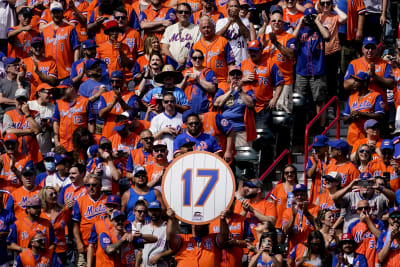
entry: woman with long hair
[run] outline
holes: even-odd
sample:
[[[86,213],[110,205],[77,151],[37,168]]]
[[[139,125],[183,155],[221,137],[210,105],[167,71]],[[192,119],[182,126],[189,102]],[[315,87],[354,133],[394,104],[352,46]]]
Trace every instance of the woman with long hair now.
[[[58,194],[56,188],[49,186],[45,186],[39,193],[39,197],[41,201],[42,205],[42,212],[40,217],[47,219],[51,222],[54,229],[54,232],[57,239],[57,245],[55,251],[65,266],[67,258],[66,252],[67,250],[67,243],[65,234],[66,230],[66,225],[68,225],[70,221],[74,202],[73,200],[69,200],[65,202],[65,206],[63,207],[58,204]]]
[[[160,73],[164,65],[164,63],[162,55],[157,51],[153,51],[149,56],[149,63],[145,66],[144,71],[144,75],[135,93],[140,98],[142,98],[147,92],[156,87],[161,86],[161,84],[159,84],[154,81],[154,77]]]
[[[73,155],[72,155],[75,162],[86,165],[88,158],[87,151],[90,146],[95,144],[95,141],[93,137],[92,133],[90,133],[88,129],[84,127],[79,127],[73,132],[72,136],[73,146]]]
[[[269,232],[265,232],[261,235],[260,240],[258,246],[258,252],[252,257],[248,267],[265,266],[271,266],[278,267],[282,266],[283,258],[281,254],[278,254],[279,250],[278,248],[277,235],[275,230]]]
[[[144,41],[144,55],[141,56],[137,58],[137,62],[136,62],[138,66],[135,66],[135,68],[133,74],[136,81],[140,81],[143,78],[145,69],[148,64],[149,64],[150,56],[153,52],[156,52],[161,53],[161,49],[160,42],[156,36],[154,35],[147,35]]]
[[[353,163],[357,166],[358,170],[362,173],[365,172],[368,164],[372,159],[372,152],[370,148],[367,144],[361,144],[357,149]]]
[[[325,248],[333,252],[335,251],[339,240],[339,236],[337,235],[336,231],[333,227],[336,220],[335,216],[331,210],[329,209],[324,209],[319,211],[317,215],[316,222],[318,229],[322,234],[324,236],[325,244]]]
[[[272,191],[270,196],[273,200],[276,208],[277,218],[275,226],[276,228],[280,228],[282,225],[282,220],[283,212],[288,208],[290,208],[293,200],[293,195],[292,191],[294,185],[298,183],[297,170],[295,166],[291,164],[287,164],[282,168],[281,175],[281,182],[275,186],[275,187]]]

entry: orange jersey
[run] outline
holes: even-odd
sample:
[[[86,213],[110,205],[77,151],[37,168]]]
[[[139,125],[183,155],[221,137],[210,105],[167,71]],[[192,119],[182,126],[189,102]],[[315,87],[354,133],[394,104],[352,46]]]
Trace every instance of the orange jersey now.
[[[66,201],[71,200],[76,200],[87,193],[87,190],[85,186],[83,185],[79,187],[77,187],[72,183],[71,183],[60,189],[58,200],[58,202],[62,205],[64,205]]]
[[[215,6],[217,7],[217,11],[223,14],[223,17],[227,17],[227,6],[228,0],[219,0],[215,1]]]
[[[115,49],[113,44],[109,41],[106,41],[99,45],[97,49],[97,54],[98,58],[102,60],[106,63],[109,73],[111,73],[116,70],[120,70],[124,73],[125,77],[129,76],[129,74],[132,78],[131,71],[131,70],[123,65],[119,50]],[[124,43],[121,43],[121,48],[122,50],[129,59],[133,60],[134,58],[132,52],[129,48],[129,46]]]
[[[268,59],[268,54],[264,53],[262,59],[256,64],[249,58],[241,62],[241,68],[244,76],[251,74],[255,74],[255,80],[250,83],[245,83],[246,87],[253,89],[254,93],[256,97],[256,102],[255,111],[259,112],[265,108],[270,100],[272,99],[274,87],[279,85],[284,82],[284,79],[281,72],[276,64],[272,61]]]
[[[214,22],[216,24],[218,20],[224,18],[224,15],[220,12],[213,9],[210,13],[206,13],[201,10],[198,11],[193,13],[190,19],[190,22],[198,25],[200,22],[200,18],[204,16],[207,16],[211,18]]]
[[[106,116],[104,120],[104,125],[102,131],[102,135],[108,138],[117,132],[112,130],[116,125],[115,118],[119,115],[124,111],[119,102],[117,102]],[[99,110],[103,109],[107,107],[112,104],[116,96],[115,92],[112,90],[107,92],[102,93],[100,97]],[[121,95],[122,100],[128,105],[133,108],[138,109],[139,105],[136,99],[136,96],[134,92],[129,92],[125,88]]]
[[[297,244],[302,243],[307,241],[308,234],[313,230],[315,230],[313,226],[303,214],[300,210],[296,215],[294,223],[291,230],[291,234],[289,236],[288,251],[291,251]],[[292,215],[292,208],[288,208],[283,212],[282,226],[289,222]],[[308,212],[315,217],[320,209],[313,204],[308,204]]]
[[[231,124],[217,112],[208,112],[203,114],[203,132],[212,135],[216,140],[223,151],[224,154],[226,150],[226,138],[230,133],[233,129]]]
[[[80,224],[80,231],[83,241],[86,247],[88,245],[88,241],[93,224],[98,220],[102,219],[102,218],[106,211],[105,205],[107,197],[106,195],[101,195],[99,199],[95,201],[87,194],[77,199],[74,206],[72,218],[75,222]]]
[[[54,250],[46,249],[38,255],[37,254],[37,260],[33,254],[31,248],[20,253],[19,256],[22,266],[30,267],[37,266],[51,266],[53,261],[54,256],[55,258],[55,254]],[[58,263],[61,264],[60,260],[58,258]]]
[[[126,167],[126,171],[129,172],[133,172],[134,168],[134,166],[138,166],[137,165],[145,167],[154,163],[154,159],[152,153],[153,152],[145,152],[142,147],[137,149],[131,150],[128,159]]]
[[[335,217],[335,221],[336,220],[340,217],[340,206],[338,207],[336,207],[335,203],[332,199],[328,191],[326,189],[326,191],[318,195],[316,199],[313,203],[314,205],[319,206],[321,210],[326,209],[327,209],[331,210]]]
[[[42,35],[43,35],[45,46],[45,56],[50,58],[54,60],[57,66],[58,74],[58,79],[64,79],[70,76],[71,67],[74,60],[74,51],[80,47],[80,45],[77,34],[74,27],[66,23],[64,23],[56,29],[54,23],[43,29]]]
[[[175,259],[177,263],[177,267],[185,267],[189,266],[194,267],[201,267],[205,266],[210,267],[215,267],[220,266],[221,252],[216,243],[217,234],[209,234],[201,238],[201,241],[199,242],[190,234],[180,234],[181,241],[181,245],[179,249],[175,254]]]
[[[376,92],[370,92],[364,96],[359,96],[359,92],[355,92],[350,95],[346,104],[345,110],[343,114],[345,116],[349,116],[352,111],[357,111],[365,113],[384,114],[385,105],[380,94]],[[347,141],[350,146],[354,146],[355,142],[360,139],[365,137],[364,123],[368,119],[361,116],[357,121],[352,121],[350,125],[348,130]]]
[[[315,171],[314,176],[310,178],[312,178],[310,197],[310,202],[313,203],[320,193],[321,194],[323,191],[324,183],[322,183],[322,177],[327,173],[326,170],[327,165],[326,162],[323,162],[319,159],[317,163],[317,167]],[[306,171],[307,170],[308,171],[313,165],[315,161],[313,157],[309,157],[307,163]]]
[[[23,154],[28,155],[32,159],[33,163],[37,164],[38,162],[42,161],[42,155],[40,152],[39,145],[35,135],[31,134],[32,135],[27,135],[19,136],[18,139],[19,145],[19,149]],[[19,113],[16,108],[5,113],[11,119],[13,123],[12,127],[8,126],[7,125],[8,129],[29,129],[29,121],[23,113]]]
[[[366,10],[363,0],[347,0],[347,25],[346,34],[347,40],[354,40],[356,36],[356,30],[358,27],[358,20],[359,16],[365,14]]]
[[[290,14],[288,10],[287,9],[283,9],[283,18],[284,22],[289,23],[290,27],[294,29],[296,28],[299,22],[300,18],[304,15],[303,12],[297,11],[296,14]]]
[[[227,221],[229,228],[230,235],[230,239],[239,240],[244,240],[248,238],[251,234],[248,230],[248,225],[246,221],[245,217],[238,214],[233,213],[232,215],[228,217],[228,221]],[[243,254],[243,248],[235,246],[229,248],[223,249],[221,252],[222,256],[221,261],[221,265],[219,266],[226,267],[242,267],[241,263]],[[209,228],[209,232],[217,234],[220,233],[220,219],[218,218],[210,223]]]
[[[359,139],[354,143],[351,153],[352,153],[356,152],[359,147],[364,144],[367,144],[368,140],[368,139],[366,136],[365,138]],[[380,138],[376,141],[376,147],[378,148],[380,147],[383,140],[384,139]],[[379,156],[375,151],[372,155],[372,159],[375,159],[379,157]]]
[[[190,5],[191,7],[191,9],[192,13],[196,12],[202,9],[203,8],[202,4],[200,0],[178,0],[178,4],[182,3],[186,3]]]
[[[5,154],[1,154],[1,159],[3,163],[3,168],[1,169],[0,176],[0,188],[8,191],[11,193],[19,187],[21,186],[21,183],[19,179],[11,169],[11,160],[7,153],[3,153]],[[31,162],[31,159],[29,155],[25,155],[21,153],[18,153],[15,157],[15,162],[14,166],[21,172],[27,163]]]
[[[122,34],[121,32],[118,38],[118,41],[123,43],[127,45],[131,51],[132,55],[133,53],[133,58],[136,62],[136,59],[144,53],[144,42],[140,34],[137,30],[130,28]]]
[[[228,65],[235,63],[235,59],[230,45],[228,41],[223,37],[216,35],[213,41],[208,44],[204,38],[202,38],[192,46],[192,51],[197,49],[203,52],[204,57],[204,67],[206,67],[213,70],[219,82],[226,82],[228,74]]]
[[[395,81],[395,86],[393,89],[393,93],[394,101],[396,109],[397,111],[397,109],[400,104],[400,68],[393,68],[393,74]]]
[[[60,144],[68,151],[73,151],[72,137],[73,133],[77,128],[82,126],[87,128],[88,122],[95,119],[91,109],[91,104],[88,98],[79,96],[71,103],[63,99],[57,100],[56,105],[55,112],[52,119],[59,122],[59,134]]]
[[[26,66],[26,77],[30,84],[31,89],[30,92],[30,100],[35,100],[36,98],[36,89],[39,84],[43,83],[43,82],[34,70],[35,66],[34,62],[32,57],[28,57],[23,59],[23,61]],[[45,58],[42,60],[37,62],[38,68],[38,70],[42,73],[53,77],[56,78],[58,77],[57,68],[54,60],[53,60],[49,58]]]
[[[269,39],[269,33],[262,36],[262,41],[265,45],[263,52],[268,56],[268,60],[270,60],[276,64],[281,72],[284,79],[284,84],[294,84],[293,72],[294,58],[289,58],[283,55]],[[276,35],[277,41],[284,47],[289,48],[296,51],[296,38],[291,34],[284,31]]]
[[[39,217],[35,222],[31,222],[26,215],[21,218],[17,219],[15,223],[16,231],[14,234],[13,241],[14,243],[16,240],[16,244],[24,248],[28,248],[31,238],[36,235],[38,231],[46,235],[47,239],[47,246],[55,242],[55,237],[53,228],[50,221],[46,219]]]
[[[377,259],[376,247],[377,245],[377,239],[372,233],[369,229],[366,223],[360,222],[360,220],[356,220],[356,221],[349,225],[349,233],[351,233],[358,245],[358,246],[355,252],[363,255],[367,258],[368,266],[374,266]],[[378,230],[383,231],[385,228],[383,222],[379,221],[373,220],[373,223]]]
[[[354,180],[359,178],[360,172],[357,168],[352,162],[348,161],[339,165],[335,163],[337,162],[332,162],[327,166],[325,174],[326,173],[327,174],[330,172],[335,171],[341,174],[342,179],[341,183],[342,187],[343,188],[352,182]]]
[[[288,258],[292,260],[294,262],[297,260],[295,259],[300,259],[303,257],[307,256],[308,249],[307,246],[302,243],[298,243],[296,246],[295,245],[291,251],[289,251]]]
[[[26,203],[28,199],[34,197],[38,197],[40,191],[42,187],[38,185],[34,189],[30,190],[28,190],[23,186],[20,187],[15,190],[11,193],[14,203],[14,212],[16,219],[20,219],[26,216],[26,212],[25,211],[26,207]]]
[[[24,58],[29,56],[31,47],[31,38],[39,36],[39,32],[34,29],[32,29],[28,31],[23,31],[19,33],[12,38],[8,38],[8,57],[15,57]],[[10,32],[20,28],[20,26],[16,26],[8,29],[8,32]]]
[[[366,172],[368,172],[374,177],[379,176],[383,176],[384,171],[385,172],[389,172],[390,174],[390,185],[391,189],[395,192],[400,188],[400,181],[398,176],[396,172],[393,167],[389,164],[390,165],[386,165],[380,157],[369,162],[367,166]]]
[[[277,228],[281,228],[282,224],[282,219],[283,213],[286,209],[291,207],[292,205],[293,197],[293,193],[291,192],[286,192],[285,190],[284,183],[280,183],[275,186],[271,192],[270,196],[274,201],[276,211],[276,215],[277,217],[275,227]]]
[[[349,65],[345,75],[344,80],[350,79],[352,77],[349,75],[355,75],[360,72],[364,72],[369,73],[370,64],[366,61],[364,57],[359,58],[351,61]],[[375,75],[385,78],[394,79],[392,70],[390,66],[387,62],[380,58],[378,58],[373,62],[375,65]],[[379,84],[371,80],[369,84],[369,88],[371,91],[379,93],[381,96],[385,105],[385,111],[388,109],[386,88],[382,88]]]
[[[168,164],[165,166],[161,166],[155,162],[152,164],[150,164],[145,167],[145,168],[147,172],[148,182],[152,181],[152,180],[161,175],[162,175],[168,166]],[[161,184],[161,179],[160,182]]]
[[[143,21],[147,21],[151,22],[165,20],[170,20],[172,24],[174,24],[176,19],[176,17],[174,9],[169,7],[163,6],[158,10],[157,11],[153,9],[153,5],[149,4],[147,8],[141,11],[139,17],[139,24]],[[157,40],[161,40],[163,35],[164,31],[158,32],[147,32],[145,29],[143,35],[143,40],[150,34],[154,35],[159,39]]]
[[[131,132],[128,136],[123,138],[116,132],[114,132],[114,134],[108,139],[110,140],[112,144],[113,152],[121,151],[129,153],[132,150],[136,147],[140,139],[140,136],[133,132]]]
[[[50,221],[51,221],[57,241],[56,252],[57,253],[61,253],[66,251],[67,249],[66,232],[66,225],[68,225],[70,221],[72,213],[72,210],[67,208],[63,208],[57,216],[53,222],[50,218],[43,210],[40,217]]]

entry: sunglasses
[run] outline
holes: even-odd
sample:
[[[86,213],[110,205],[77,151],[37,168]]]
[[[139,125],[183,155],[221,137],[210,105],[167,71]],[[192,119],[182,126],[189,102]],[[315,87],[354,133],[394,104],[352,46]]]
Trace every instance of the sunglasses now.
[[[166,104],[172,104],[176,102],[173,100],[164,100],[162,101]]]
[[[358,207],[357,210],[359,211],[363,211],[364,210],[369,211],[370,209],[370,207],[369,206],[366,206],[362,207]]]
[[[42,45],[32,45],[32,47],[36,50],[38,50],[42,48],[44,46]]]
[[[398,215],[392,215],[388,216],[392,219],[396,219],[394,218],[400,219],[400,214],[396,214]]]
[[[138,213],[142,213],[141,214],[148,212],[145,210],[134,210]]]
[[[311,246],[319,246],[322,244],[319,242],[317,243],[310,243]]]
[[[283,173],[287,175],[291,174],[295,174],[297,172],[293,171],[286,171]]]
[[[47,238],[46,240],[46,238],[43,238],[39,239],[33,239],[32,242],[45,243],[46,243]]]
[[[97,187],[98,184],[96,183],[91,183],[93,184],[88,183],[84,185],[87,187]]]
[[[110,83],[118,83],[122,82],[122,80],[118,80],[120,79],[116,80],[110,80]]]
[[[200,124],[200,122],[196,121],[198,122],[192,122],[186,123],[191,126],[196,126]]]
[[[320,2],[320,5],[323,6],[327,6],[331,5],[331,2],[329,1],[325,2]]]
[[[115,16],[115,19],[118,20],[123,20],[127,19],[127,16]]]
[[[37,206],[30,206],[30,208],[37,209],[41,209],[41,206],[39,205]]]
[[[366,50],[371,50],[369,49],[374,50],[376,49],[376,46],[374,45],[368,45],[364,47]]]
[[[133,176],[137,178],[142,177],[147,177],[147,174],[145,173],[139,173]]]
[[[115,218],[114,221],[118,223],[122,223],[126,221],[125,220],[122,216],[121,218]]]
[[[153,149],[154,152],[159,153],[165,153],[166,151],[166,149],[162,148],[164,149]]]
[[[271,22],[276,23],[281,23],[284,21],[282,20],[271,20]]]
[[[199,57],[192,56],[192,60],[196,61],[197,60],[202,60],[205,58],[202,56],[197,56]]]
[[[144,138],[141,139],[147,142],[148,141],[154,141],[154,137],[146,137]]]
[[[232,72],[228,74],[231,76],[241,77],[243,75],[239,72]]]
[[[111,149],[112,149],[112,146],[109,144],[104,144],[99,147],[104,150]]]
[[[178,10],[177,13],[180,14],[185,14],[189,15],[191,12],[190,11],[182,10]]]
[[[48,195],[52,197],[53,196],[57,196],[57,192],[53,192]]]
[[[365,150],[363,149],[358,152],[362,153],[370,153],[370,150]]]

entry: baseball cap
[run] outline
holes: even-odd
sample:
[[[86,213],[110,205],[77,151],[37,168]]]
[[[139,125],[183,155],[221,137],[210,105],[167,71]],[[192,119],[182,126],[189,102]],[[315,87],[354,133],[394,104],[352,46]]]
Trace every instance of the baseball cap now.
[[[380,149],[383,150],[383,149],[387,149],[394,150],[394,146],[392,140],[388,139],[386,139],[382,141]]]
[[[91,39],[88,39],[83,42],[82,43],[82,47],[83,49],[87,49],[95,47],[99,47],[97,46],[95,41]]]
[[[239,0],[239,6],[246,6],[244,5],[250,6],[248,2],[244,0]]]
[[[377,121],[374,119],[370,119],[366,121],[365,121],[364,125],[364,129],[367,130],[369,128],[373,128],[378,125],[378,121]]]
[[[15,134],[11,133],[7,134],[4,138],[4,142],[8,142],[6,141],[13,142],[18,142],[18,138]]]
[[[36,173],[33,165],[31,164],[27,164],[22,170],[22,175],[34,175]]]
[[[113,131],[120,131],[124,130],[125,127],[128,126],[129,122],[129,120],[127,119],[120,121],[115,125],[117,126],[114,126]]]
[[[135,167],[133,174],[135,176],[140,172],[145,172],[147,175],[147,172],[145,168],[139,165]]]
[[[317,14],[317,13],[316,9],[315,9],[311,7],[310,7],[306,9],[305,8],[304,15],[305,16],[312,15]]]
[[[153,142],[153,148],[157,146],[163,146],[167,147],[167,143],[165,141],[161,140],[157,140]]]
[[[354,75],[349,75],[353,78],[360,81],[368,81],[370,78],[369,74],[365,72],[358,72],[358,73]]]
[[[35,197],[28,198],[26,203],[26,207],[39,206],[41,206],[41,201],[37,196],[33,196]]]
[[[59,2],[52,2],[50,6],[50,11],[53,12],[53,11],[58,10],[64,11],[64,9],[61,3]]]
[[[114,28],[118,28],[120,30],[118,23],[116,20],[111,20],[107,21],[104,25],[105,25],[104,32],[106,35],[109,31],[110,30]]]
[[[161,209],[161,205],[160,201],[156,200],[154,201],[153,201],[149,204],[148,209]]]
[[[364,47],[370,44],[377,45],[376,39],[374,37],[370,36],[366,37],[365,37],[363,41],[363,45]]]
[[[24,98],[28,99],[29,97],[28,91],[24,89],[20,88],[18,89],[17,90],[15,94],[15,97],[16,99],[24,97]]]
[[[55,160],[56,154],[55,152],[48,152],[44,155],[43,159],[46,161],[48,159],[50,159]]]
[[[327,142],[329,146],[336,149],[341,151],[345,153],[347,153],[349,149],[349,146],[347,142],[343,140],[339,139],[338,140],[330,141]]]
[[[248,50],[259,51],[262,49],[260,42],[257,40],[253,40],[249,42],[248,45]]]
[[[54,159],[55,157],[55,161],[56,165],[60,164],[64,161],[63,160],[67,159],[67,155],[63,154],[57,154],[56,152]]]
[[[44,42],[43,38],[39,37],[33,37],[31,40],[31,46],[37,44],[44,44]]]
[[[400,214],[400,207],[395,207],[397,206],[394,207],[389,209],[389,215],[390,215],[395,212],[399,212]]]
[[[251,179],[250,181],[246,181],[244,182],[244,186],[247,186],[251,188],[263,188],[264,185],[263,184],[259,179]]]
[[[106,203],[106,205],[109,204],[121,205],[121,198],[119,196],[113,195],[109,195],[107,198],[105,205]]]
[[[103,136],[100,138],[99,145],[100,146],[104,144],[112,144],[110,140]]]
[[[279,5],[273,5],[270,9],[270,14],[273,14],[277,12],[281,14],[283,14],[283,10],[281,6]]]
[[[38,85],[37,90],[38,91],[46,89],[47,90],[53,89],[54,87],[46,83],[40,83],[42,84]]]
[[[239,71],[242,75],[242,71],[240,66],[234,65],[235,66],[230,66],[229,68],[229,72],[227,73],[231,74],[231,72],[235,71]]]
[[[125,218],[125,213],[119,210],[116,210],[115,212],[114,210],[110,217],[110,220],[115,220],[116,218],[121,216]]]
[[[32,10],[28,7],[23,7],[19,10],[18,15],[20,14],[24,15],[28,15],[33,16]]]
[[[16,57],[9,57],[5,59],[4,64],[6,66],[10,64],[15,64],[20,62],[21,60],[20,58]]]
[[[118,70],[115,70],[117,71],[113,71],[111,74],[111,77],[109,78],[113,79],[114,78],[123,79],[123,75],[122,71]]]
[[[330,172],[326,175],[323,178],[330,181],[335,181],[340,183],[342,178],[340,173],[333,171],[335,172]]]
[[[359,179],[363,180],[367,180],[373,177],[372,176],[371,174],[367,172],[362,172],[364,173],[360,173],[359,178]]]
[[[87,153],[88,157],[91,158],[95,157],[97,155],[98,151],[98,145],[92,145],[88,148]]]
[[[57,88],[72,87],[76,86],[75,85],[73,81],[71,80],[73,79],[67,78],[63,80],[62,80],[59,86],[57,86]]]
[[[303,184],[296,184],[293,188],[292,193],[294,193],[298,191],[308,192],[307,191],[307,187]]]
[[[342,243],[350,242],[352,243],[354,248],[355,248],[359,245],[357,243],[353,238],[353,237],[351,233],[343,233],[341,237],[341,240],[339,242],[339,246],[341,246],[344,244]]]
[[[319,147],[328,146],[328,144],[329,138],[327,136],[323,135],[317,135],[316,137],[315,135],[314,141],[312,145],[314,147]]]
[[[135,115],[136,115],[134,110],[132,109],[128,109],[130,110],[127,110],[120,114],[123,116],[127,117],[128,120],[131,121],[135,120]]]
[[[88,70],[92,68],[95,64],[99,64],[101,61],[99,59],[95,58],[90,58],[86,60],[85,65],[86,70]]]

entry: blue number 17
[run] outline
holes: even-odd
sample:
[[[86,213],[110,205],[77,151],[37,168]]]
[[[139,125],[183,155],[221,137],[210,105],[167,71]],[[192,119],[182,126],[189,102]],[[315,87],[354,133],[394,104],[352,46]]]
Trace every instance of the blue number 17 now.
[[[195,207],[204,206],[204,205],[215,186],[217,182],[219,177],[219,173],[217,169],[197,169],[197,177],[210,177],[209,181],[204,188],[198,199],[195,203]],[[183,186],[183,206],[191,206],[192,184],[192,169],[188,169],[182,174]]]

